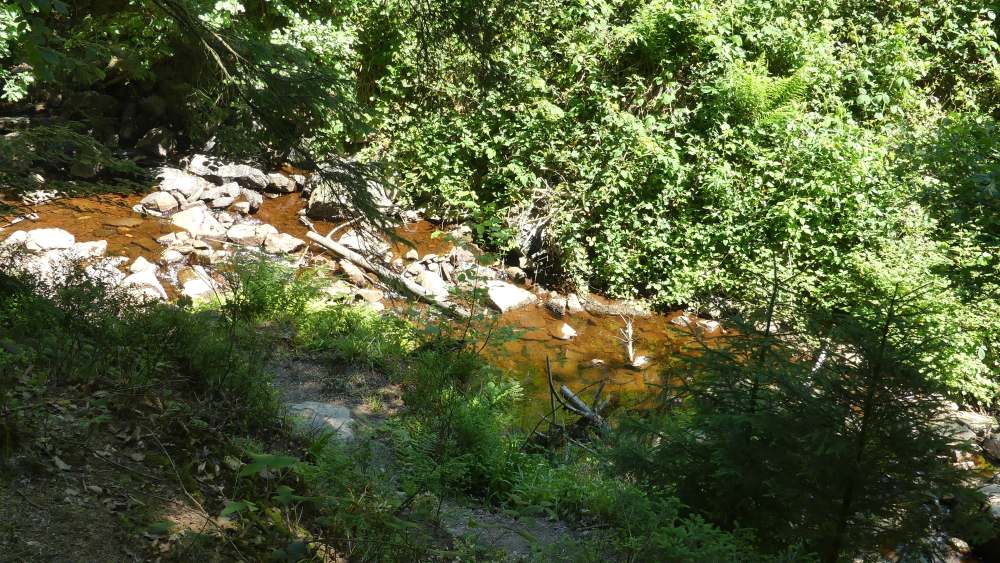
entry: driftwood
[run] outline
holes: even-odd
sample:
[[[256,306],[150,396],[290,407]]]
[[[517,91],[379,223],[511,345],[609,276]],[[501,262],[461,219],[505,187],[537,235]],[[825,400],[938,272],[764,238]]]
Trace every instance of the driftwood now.
[[[406,279],[385,267],[372,263],[362,255],[311,230],[306,236],[313,242],[333,252],[362,269],[371,272],[377,276],[384,282],[392,286],[406,291],[421,300],[442,310],[448,314],[465,320],[471,316],[469,311],[460,306],[437,297],[418,284]]]

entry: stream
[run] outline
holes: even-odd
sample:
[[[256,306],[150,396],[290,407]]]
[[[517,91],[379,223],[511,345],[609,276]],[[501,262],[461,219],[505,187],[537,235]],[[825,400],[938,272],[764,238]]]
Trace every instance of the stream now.
[[[512,328],[517,338],[498,340],[483,350],[489,360],[522,383],[528,398],[523,423],[532,424],[549,409],[549,392],[545,369],[547,359],[551,362],[552,374],[556,384],[564,384],[589,402],[599,383],[604,382],[604,395],[623,408],[637,408],[650,401],[659,390],[661,367],[695,339],[693,333],[674,322],[683,313],[677,312],[634,319],[635,353],[649,358],[649,363],[639,369],[630,366],[620,330],[624,327],[624,320],[618,317],[593,315],[585,311],[559,317],[543,304],[549,292],[528,285],[540,298],[540,302],[496,316],[497,326]],[[140,215],[132,210],[144,195],[99,195],[61,199],[37,205],[6,202],[17,210],[1,219],[0,240],[16,230],[59,228],[72,233],[78,241],[107,240],[109,256],[126,256],[131,261],[141,256],[155,264],[165,248],[155,240],[163,235],[181,230],[167,220]],[[277,228],[280,232],[304,239],[308,229],[298,219],[305,202],[298,192],[266,199],[254,218]],[[394,234],[411,242],[421,257],[430,253],[445,255],[451,248],[451,242],[434,234],[440,227],[423,220],[399,226]],[[565,322],[577,332],[576,336],[568,340],[557,337]],[[164,282],[176,282],[176,269],[167,268],[158,274]],[[338,225],[322,221],[313,221],[317,230],[325,234]],[[37,220],[25,220],[15,225],[6,225],[14,218],[29,213],[37,213]],[[412,302],[386,299],[388,308],[404,308]],[[398,242],[393,249],[395,255],[402,255],[410,248]],[[163,283],[169,296],[177,296],[171,283]],[[312,244],[309,253],[323,253],[322,248]]]

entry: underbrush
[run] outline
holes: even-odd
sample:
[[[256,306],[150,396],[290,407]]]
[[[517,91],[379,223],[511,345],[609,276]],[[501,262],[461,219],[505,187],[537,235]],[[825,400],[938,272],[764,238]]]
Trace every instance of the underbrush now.
[[[80,468],[103,464],[108,471],[102,495],[141,499],[142,505],[126,500],[112,512],[125,535],[166,559],[185,560],[195,556],[226,559],[325,560],[337,554],[356,560],[402,560],[470,559],[491,555],[441,532],[440,514],[444,504],[468,504],[521,515],[562,520],[583,530],[558,546],[536,546],[539,560],[679,559],[694,561],[753,559],[750,538],[720,531],[691,516],[667,491],[646,490],[605,473],[603,463],[582,446],[552,452],[533,450],[514,422],[521,395],[519,386],[485,363],[475,351],[479,349],[442,330],[431,336],[405,321],[361,308],[315,305],[315,281],[274,265],[238,263],[229,276],[233,293],[220,303],[196,307],[137,302],[126,294],[96,286],[79,275],[58,288],[43,288],[29,278],[0,277],[0,413],[3,423],[3,478],[9,487],[55,479],[78,479]],[[404,390],[405,411],[380,425],[357,431],[358,439],[346,443],[326,434],[302,433],[286,423],[265,368],[268,358],[284,349],[311,355],[332,365],[362,365],[381,370]],[[179,502],[195,515],[195,526],[175,517],[164,498]],[[72,420],[71,427],[53,433],[53,424]]]

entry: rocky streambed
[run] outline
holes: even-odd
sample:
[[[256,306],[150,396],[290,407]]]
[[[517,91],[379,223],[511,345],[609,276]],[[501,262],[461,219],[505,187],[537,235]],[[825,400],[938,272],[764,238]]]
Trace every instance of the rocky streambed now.
[[[66,198],[41,190],[27,194],[22,201],[6,201],[15,211],[0,221],[0,239],[5,247],[22,250],[18,265],[52,281],[67,275],[70,264],[83,261],[87,274],[150,299],[205,299],[227,291],[219,267],[238,253],[253,253],[298,266],[318,268],[332,275],[326,291],[333,298],[358,302],[379,311],[413,306],[413,296],[385,284],[385,280],[309,239],[310,231],[328,238],[444,302],[454,302],[456,294],[476,288],[485,296],[477,311],[489,310],[499,326],[513,328],[520,336],[488,351],[496,364],[522,380],[529,392],[539,394],[539,405],[547,404],[546,359],[551,361],[554,379],[576,390],[604,382],[606,391],[641,403],[659,384],[657,365],[697,337],[718,335],[722,330],[717,322],[684,314],[654,315],[636,305],[555,292],[534,284],[520,267],[500,263],[484,264],[466,226],[431,223],[412,210],[400,209],[380,186],[370,181],[365,186],[378,210],[397,224],[389,234],[362,227],[346,185],[289,168],[271,171],[196,155],[159,169],[148,193],[134,196],[105,195],[82,198]],[[631,353],[623,340],[625,326],[630,327]]]

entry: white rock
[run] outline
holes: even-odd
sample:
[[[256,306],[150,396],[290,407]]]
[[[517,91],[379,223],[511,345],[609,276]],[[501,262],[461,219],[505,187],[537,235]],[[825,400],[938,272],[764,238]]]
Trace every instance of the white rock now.
[[[268,181],[268,190],[281,193],[292,193],[296,191],[297,187],[295,180],[280,173],[272,173],[267,175]]]
[[[167,248],[161,255],[159,261],[162,264],[166,265],[179,263],[184,261],[185,257],[182,253],[174,249]]]
[[[985,496],[991,517],[995,520],[1000,520],[1000,484],[988,484],[978,489],[978,492]]]
[[[269,181],[267,176],[261,171],[249,165],[237,164],[227,164],[218,167],[215,171],[207,176],[220,179],[225,183],[232,182],[238,183],[241,187],[256,190],[262,190],[268,187]]]
[[[212,184],[202,178],[174,168],[167,167],[162,169],[158,175],[160,180],[159,189],[166,192],[178,192],[184,196],[188,202],[198,198],[202,192],[212,187]]]
[[[236,219],[232,214],[226,211],[222,211],[217,214],[216,218],[227,230],[235,223]]]
[[[84,274],[91,279],[95,281],[112,287],[120,285],[126,277],[124,273],[119,270],[118,266],[128,259],[124,257],[112,257],[103,259],[84,268]]]
[[[253,190],[247,189],[241,189],[241,194],[245,199],[249,206],[249,212],[254,213],[260,208],[263,203],[263,196],[259,193]]]
[[[492,280],[487,282],[487,294],[491,302],[497,309],[503,313],[524,307],[537,302],[538,298],[532,293],[509,283],[497,280]]]
[[[232,226],[227,232],[226,235],[231,241],[248,246],[261,246],[269,235],[278,233],[276,228],[268,224],[263,224],[255,225],[247,223],[243,223]]]
[[[419,254],[416,249],[410,249],[404,254],[403,258],[407,260],[419,260]]]
[[[1,246],[24,246],[28,239],[28,233],[22,230],[18,230],[9,235],[3,242]]]
[[[154,210],[163,213],[169,212],[178,208],[180,204],[175,197],[168,192],[164,191],[157,191],[149,194],[142,199],[140,203],[144,208]]]
[[[582,313],[584,309],[579,297],[576,293],[571,293],[567,296],[566,305],[566,309],[567,313],[571,315],[576,314]]]
[[[341,439],[349,439],[353,438],[351,410],[346,407],[329,403],[309,401],[289,405],[288,410],[290,414],[300,419],[308,431],[316,432],[335,432]]]
[[[211,208],[222,209],[227,208],[235,202],[235,198],[227,196],[213,199],[210,204]]]
[[[166,292],[160,283],[156,276],[155,269],[146,269],[132,274],[128,276],[122,281],[122,285],[132,287],[138,290],[138,294],[165,301],[168,297]]]
[[[714,333],[721,328],[721,324],[718,321],[705,319],[699,319],[696,324],[699,329],[704,332],[710,334]]]
[[[423,270],[416,278],[417,283],[431,294],[441,299],[447,299],[449,295],[449,286],[445,280],[436,273],[427,270]]]
[[[102,257],[106,255],[108,244],[106,240],[96,240],[98,241],[81,242],[77,242],[69,250],[67,254],[76,259],[84,260]]]
[[[39,205],[57,199],[61,194],[55,190],[46,190],[40,189],[26,192],[20,196],[23,202],[29,205]],[[44,178],[42,182],[44,184]]]
[[[152,270],[155,274],[156,270],[156,266],[141,256],[138,256],[128,269],[132,273],[137,273]]]
[[[270,253],[277,254],[289,253],[294,252],[302,248],[306,244],[302,240],[285,233],[272,233],[267,236],[264,242],[265,250]]]
[[[633,361],[628,366],[633,369],[641,369],[645,367],[650,364],[650,359],[646,356],[640,355],[635,357]]]
[[[212,158],[202,154],[196,154],[191,157],[186,169],[191,173],[200,176],[206,176],[212,174],[218,167],[218,163],[213,160]]]
[[[181,211],[173,215],[170,219],[173,224],[187,231],[192,235],[196,237],[221,237],[225,235],[226,231],[223,227],[215,218],[207,208],[203,207],[195,207]]]
[[[237,212],[244,214],[249,214],[250,210],[250,203],[245,201],[236,203],[232,207],[232,209]]]
[[[158,243],[165,246],[169,246],[177,242],[177,233],[172,232],[165,235],[163,235],[157,238],[156,241]]]
[[[181,291],[182,295],[191,299],[196,300],[200,298],[207,297],[214,294],[214,288],[206,280],[199,278],[189,279],[182,284]]]
[[[75,237],[70,233],[62,229],[54,228],[44,228],[28,231],[24,244],[27,250],[34,252],[40,252],[59,249],[66,249],[72,247],[75,242]]]
[[[552,335],[556,338],[562,340],[571,340],[577,336],[577,331],[570,326],[566,323],[561,323],[561,325],[557,331]]]

